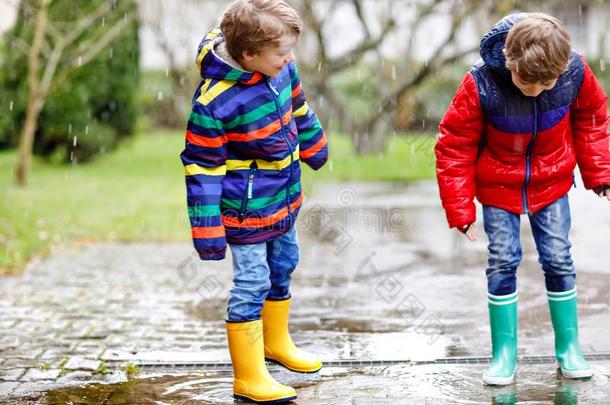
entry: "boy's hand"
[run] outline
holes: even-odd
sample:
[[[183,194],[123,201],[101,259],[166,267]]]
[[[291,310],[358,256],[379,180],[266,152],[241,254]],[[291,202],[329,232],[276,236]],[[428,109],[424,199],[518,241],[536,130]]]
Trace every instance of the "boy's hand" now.
[[[461,231],[460,232],[464,233],[467,238],[472,242],[476,241],[478,237],[477,231],[474,223],[468,225],[464,225],[461,229],[457,229]]]
[[[603,198],[605,196],[610,202],[610,185],[605,185],[607,186],[602,186],[594,189],[594,190],[599,196]]]

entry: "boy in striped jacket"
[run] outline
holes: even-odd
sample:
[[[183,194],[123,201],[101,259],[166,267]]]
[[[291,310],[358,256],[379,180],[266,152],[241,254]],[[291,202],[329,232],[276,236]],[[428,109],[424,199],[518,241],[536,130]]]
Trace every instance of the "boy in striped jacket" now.
[[[223,260],[228,242],[233,258],[233,287],[230,292],[226,327],[234,374],[233,391],[237,398],[259,402],[286,402],[296,398],[295,389],[277,383],[266,370],[265,358],[275,361],[293,371],[314,372],[323,367],[319,359],[295,347],[288,332],[288,320],[291,297],[289,289],[291,276],[300,258],[295,223],[302,201],[300,160],[316,170],[325,165],[328,155],[327,140],[319,120],[307,103],[295,64],[293,51],[302,28],[302,22],[294,10],[283,0],[236,0],[225,13],[219,29],[211,31],[199,45],[197,60],[202,79],[194,95],[181,159],[185,167],[188,207],[194,245],[202,260]]]

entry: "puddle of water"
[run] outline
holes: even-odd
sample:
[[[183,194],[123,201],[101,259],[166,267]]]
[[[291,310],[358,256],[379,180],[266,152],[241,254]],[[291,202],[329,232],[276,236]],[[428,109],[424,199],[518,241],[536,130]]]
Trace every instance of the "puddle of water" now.
[[[294,274],[291,328],[297,345],[321,356],[323,360],[356,359],[368,360],[431,359],[449,356],[487,356],[491,350],[485,293],[486,239],[479,224],[480,242],[471,245],[454,231],[448,230],[432,184],[409,187],[385,184],[357,189],[354,198],[329,206],[336,198],[336,188],[321,192],[321,200],[336,227],[330,230],[320,217],[298,229],[302,244],[302,262]],[[285,371],[273,372],[278,380],[298,388],[298,404],[478,403],[509,404],[517,403],[540,404],[610,403],[610,366],[594,362],[595,377],[589,381],[567,381],[557,374],[552,364],[524,365],[519,371],[517,383],[511,387],[493,388],[482,386],[481,377],[485,365],[399,366],[354,369],[325,368],[317,375],[301,375]],[[607,224],[607,202],[600,208],[590,209],[592,196],[583,192],[573,199],[574,257],[579,269],[579,282],[581,343],[586,352],[610,351],[607,340],[609,281],[607,268],[602,268],[609,259],[607,247],[610,229]],[[222,373],[154,376],[122,383],[58,389],[14,403],[72,404],[208,404],[231,403],[231,373]],[[527,221],[524,217],[522,241],[525,255],[519,270],[519,350],[521,355],[553,355],[552,332],[544,290],[544,281]],[[201,348],[195,359],[228,361],[224,325],[226,294],[232,281],[229,265],[218,269],[207,263],[203,274],[214,274],[222,288],[212,295],[202,295],[187,310],[188,315],[207,327],[201,333]],[[149,351],[137,354],[133,359],[193,359],[193,353],[174,353]],[[302,213],[316,206],[310,201]],[[595,223],[595,235],[590,230]]]
[[[519,370],[516,384],[504,387],[487,387],[482,384],[481,377],[483,366],[463,365],[397,366],[350,369],[335,367],[327,367],[314,376],[274,370],[272,373],[277,380],[296,388],[298,396],[296,404],[384,404],[390,403],[473,404],[489,403],[494,404],[548,404],[571,405],[581,403],[607,403],[610,398],[610,368],[594,363],[595,377],[586,381],[565,380],[555,369],[553,365],[528,365]],[[101,384],[52,390],[38,397],[22,398],[14,402],[21,404],[209,404],[233,403],[231,372],[212,372],[178,376],[166,375],[144,378],[116,384]]]

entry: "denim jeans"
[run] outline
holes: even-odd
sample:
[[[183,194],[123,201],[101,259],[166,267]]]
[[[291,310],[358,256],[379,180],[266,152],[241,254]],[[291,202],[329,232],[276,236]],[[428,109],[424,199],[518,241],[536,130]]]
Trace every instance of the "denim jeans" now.
[[[531,226],[544,276],[547,291],[560,292],[571,290],[575,285],[575,270],[570,252],[571,244],[568,237],[571,222],[568,198],[567,194],[548,206],[529,216]],[[516,291],[516,272],[522,257],[520,238],[520,216],[492,206],[483,206],[484,227],[489,239],[488,252],[488,267],[486,271],[488,283],[488,293],[495,295],[507,295]]]
[[[233,287],[229,293],[227,321],[232,322],[243,322],[260,319],[260,315],[264,300],[282,300],[290,298],[290,289],[291,275],[299,262],[299,249],[295,225],[290,231],[276,238],[264,243],[240,245],[231,244],[230,248],[233,256]]]

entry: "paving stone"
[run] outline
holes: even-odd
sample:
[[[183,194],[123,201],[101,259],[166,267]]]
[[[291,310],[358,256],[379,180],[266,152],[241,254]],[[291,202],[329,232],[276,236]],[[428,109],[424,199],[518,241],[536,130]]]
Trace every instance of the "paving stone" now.
[[[21,376],[24,375],[27,370],[28,369],[22,368],[11,368],[9,369],[4,369],[0,370],[0,380],[9,381],[18,381]]]
[[[30,381],[53,380],[57,379],[61,373],[61,369],[50,369],[46,370],[31,368],[22,376],[20,380],[25,382]]]
[[[0,381],[0,399],[9,395],[14,389],[20,385],[20,383],[18,382],[14,382]]]
[[[39,357],[43,354],[44,350],[39,347],[34,347],[30,345],[24,345],[19,347],[18,351],[16,347],[11,350],[3,351],[2,354],[5,358],[10,359],[23,359],[30,360],[35,359]]]
[[[71,357],[68,361],[64,366],[65,369],[70,370],[89,370],[93,371],[98,369],[102,362],[98,360],[87,359],[82,357]]]
[[[41,361],[40,359],[33,359],[13,358],[9,358],[11,359],[6,359],[4,363],[0,367],[6,369],[23,367],[22,368],[38,367]]]
[[[80,370],[79,370],[69,372],[68,373],[57,378],[56,382],[59,384],[68,384],[76,382],[90,382],[94,381],[99,378],[90,371]]]

